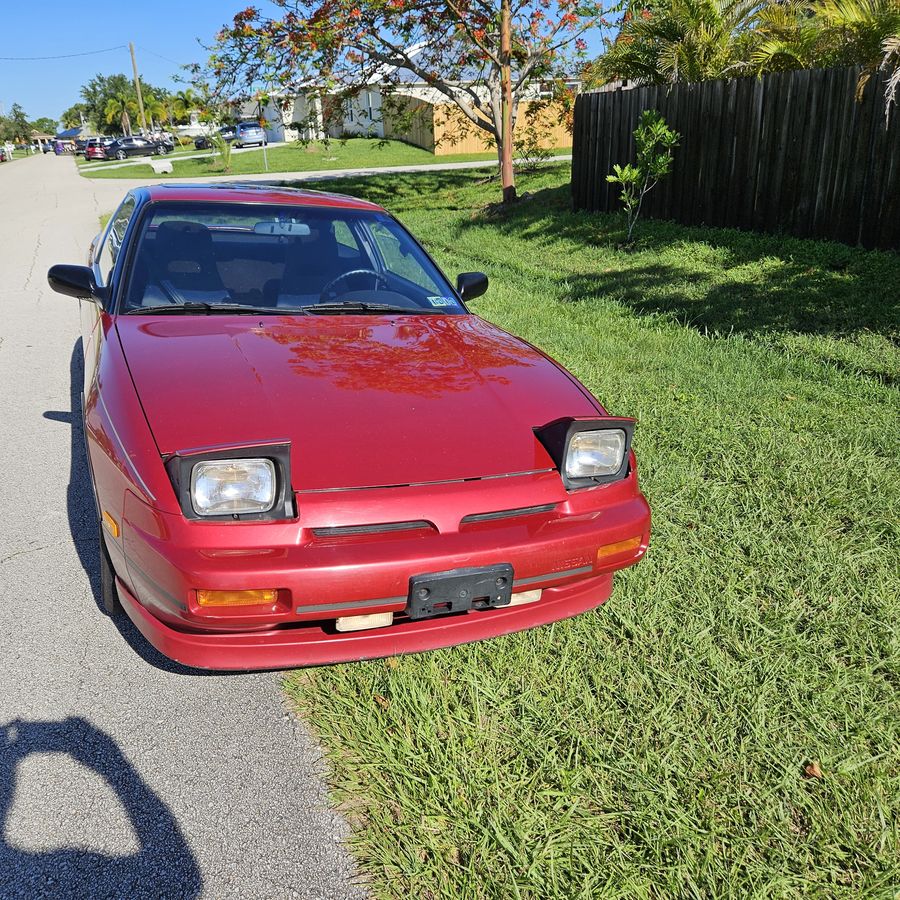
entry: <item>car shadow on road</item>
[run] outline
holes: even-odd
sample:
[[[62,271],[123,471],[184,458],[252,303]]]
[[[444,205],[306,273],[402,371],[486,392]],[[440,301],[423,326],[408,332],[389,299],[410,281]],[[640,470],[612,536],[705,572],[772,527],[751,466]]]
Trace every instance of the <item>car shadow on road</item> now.
[[[71,437],[70,472],[67,493],[67,511],[72,540],[83,568],[89,580],[98,615],[104,617],[100,589],[100,565],[98,541],[99,525],[96,506],[87,461],[81,404],[81,393],[83,382],[83,357],[80,339],[75,342],[70,362],[70,410],[62,411],[47,410],[43,415],[46,419],[69,424]],[[157,651],[144,637],[123,611],[111,620],[124,639],[143,660],[157,668],[170,673],[197,676],[241,673],[194,669],[175,662]]]
[[[171,811],[150,788],[112,738],[81,717],[71,717],[61,721],[12,721],[0,727],[0,870],[3,886],[0,891],[5,897],[116,898],[194,898],[200,895],[203,881],[198,865]],[[111,847],[111,853],[71,845],[38,851],[26,846],[35,840],[29,827],[24,838],[11,820],[22,763],[30,756],[40,754],[64,754],[108,784],[134,832],[118,835],[120,848]],[[71,817],[83,826],[84,809],[99,810],[105,820],[91,837],[101,844],[100,834],[107,833],[102,843],[108,846],[110,822],[117,822],[116,810],[103,807],[106,791],[77,796],[73,795],[53,798],[61,809],[71,810],[80,805],[79,813]],[[37,844],[53,843],[54,835],[41,828]],[[44,827],[48,811],[29,808],[27,814],[41,816],[40,825]],[[135,852],[116,853],[116,849],[132,848],[137,845]]]

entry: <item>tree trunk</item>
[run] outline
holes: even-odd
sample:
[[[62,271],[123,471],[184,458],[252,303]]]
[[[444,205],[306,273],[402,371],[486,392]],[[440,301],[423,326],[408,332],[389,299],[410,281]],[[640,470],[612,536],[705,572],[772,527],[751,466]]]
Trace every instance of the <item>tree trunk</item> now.
[[[502,128],[499,149],[503,203],[513,203],[517,198],[516,190],[514,182],[513,161],[512,98],[511,71],[511,23],[510,0],[501,0],[501,57]]]

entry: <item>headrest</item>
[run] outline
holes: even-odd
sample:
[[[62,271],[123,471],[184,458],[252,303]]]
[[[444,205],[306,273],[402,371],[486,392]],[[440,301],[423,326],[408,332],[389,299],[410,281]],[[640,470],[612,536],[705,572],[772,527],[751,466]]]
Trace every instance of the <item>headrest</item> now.
[[[157,227],[156,242],[158,247],[187,249],[197,247],[206,247],[212,245],[212,237],[208,228],[200,223],[189,221],[174,220],[160,223]]]

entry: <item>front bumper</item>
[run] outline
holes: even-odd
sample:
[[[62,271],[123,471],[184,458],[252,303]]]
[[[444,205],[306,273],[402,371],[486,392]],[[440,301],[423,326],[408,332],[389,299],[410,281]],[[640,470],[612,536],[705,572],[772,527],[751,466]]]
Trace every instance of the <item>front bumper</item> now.
[[[125,610],[143,636],[164,655],[184,665],[202,669],[225,670],[252,670],[291,668],[372,659],[457,645],[524,630],[573,616],[601,605],[611,595],[612,575],[608,574],[581,580],[574,584],[544,590],[541,600],[528,605],[470,612],[418,621],[406,621],[381,629],[344,634],[328,630],[320,624],[307,624],[261,632],[215,634],[180,631],[160,621],[141,605],[119,581],[119,595]]]
[[[566,493],[556,472],[474,482],[302,496],[300,519],[288,522],[206,523],[160,512],[129,493],[125,505],[120,554],[113,553],[123,605],[139,629],[159,651],[182,663],[202,668],[231,669],[281,668],[362,659],[448,646],[521,630],[577,614],[605,602],[611,592],[612,572],[640,560],[649,542],[650,512],[633,473],[623,481],[590,490]],[[404,617],[410,578],[418,574],[510,563],[514,571],[513,593],[542,589],[542,599],[530,604],[483,610],[413,622]],[[200,608],[196,600],[196,590],[277,589],[279,601],[267,607]],[[391,523],[421,520],[427,508],[429,527],[400,533],[340,535],[332,531],[364,522]],[[333,629],[336,617],[394,612],[393,626],[340,634]],[[472,514],[539,506],[545,511],[469,524]],[[598,552],[603,548],[640,537],[640,545],[608,556]]]

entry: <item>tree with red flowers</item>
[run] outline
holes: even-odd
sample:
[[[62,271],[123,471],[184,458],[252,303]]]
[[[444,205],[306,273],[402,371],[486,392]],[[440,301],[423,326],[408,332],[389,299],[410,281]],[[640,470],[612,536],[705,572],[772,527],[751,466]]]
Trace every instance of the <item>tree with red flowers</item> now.
[[[541,85],[544,99],[562,90],[565,78],[578,70],[586,45],[583,35],[604,22],[604,4],[595,0],[274,0],[274,16],[252,6],[240,12],[219,33],[209,62],[211,78],[222,96],[248,95],[262,88],[276,93],[318,95],[326,108],[336,108],[367,86],[379,86],[383,97],[396,97],[401,84],[412,74],[457,108],[465,121],[497,146],[505,201],[516,199],[512,167],[512,138],[521,99],[537,94],[534,86]]]

